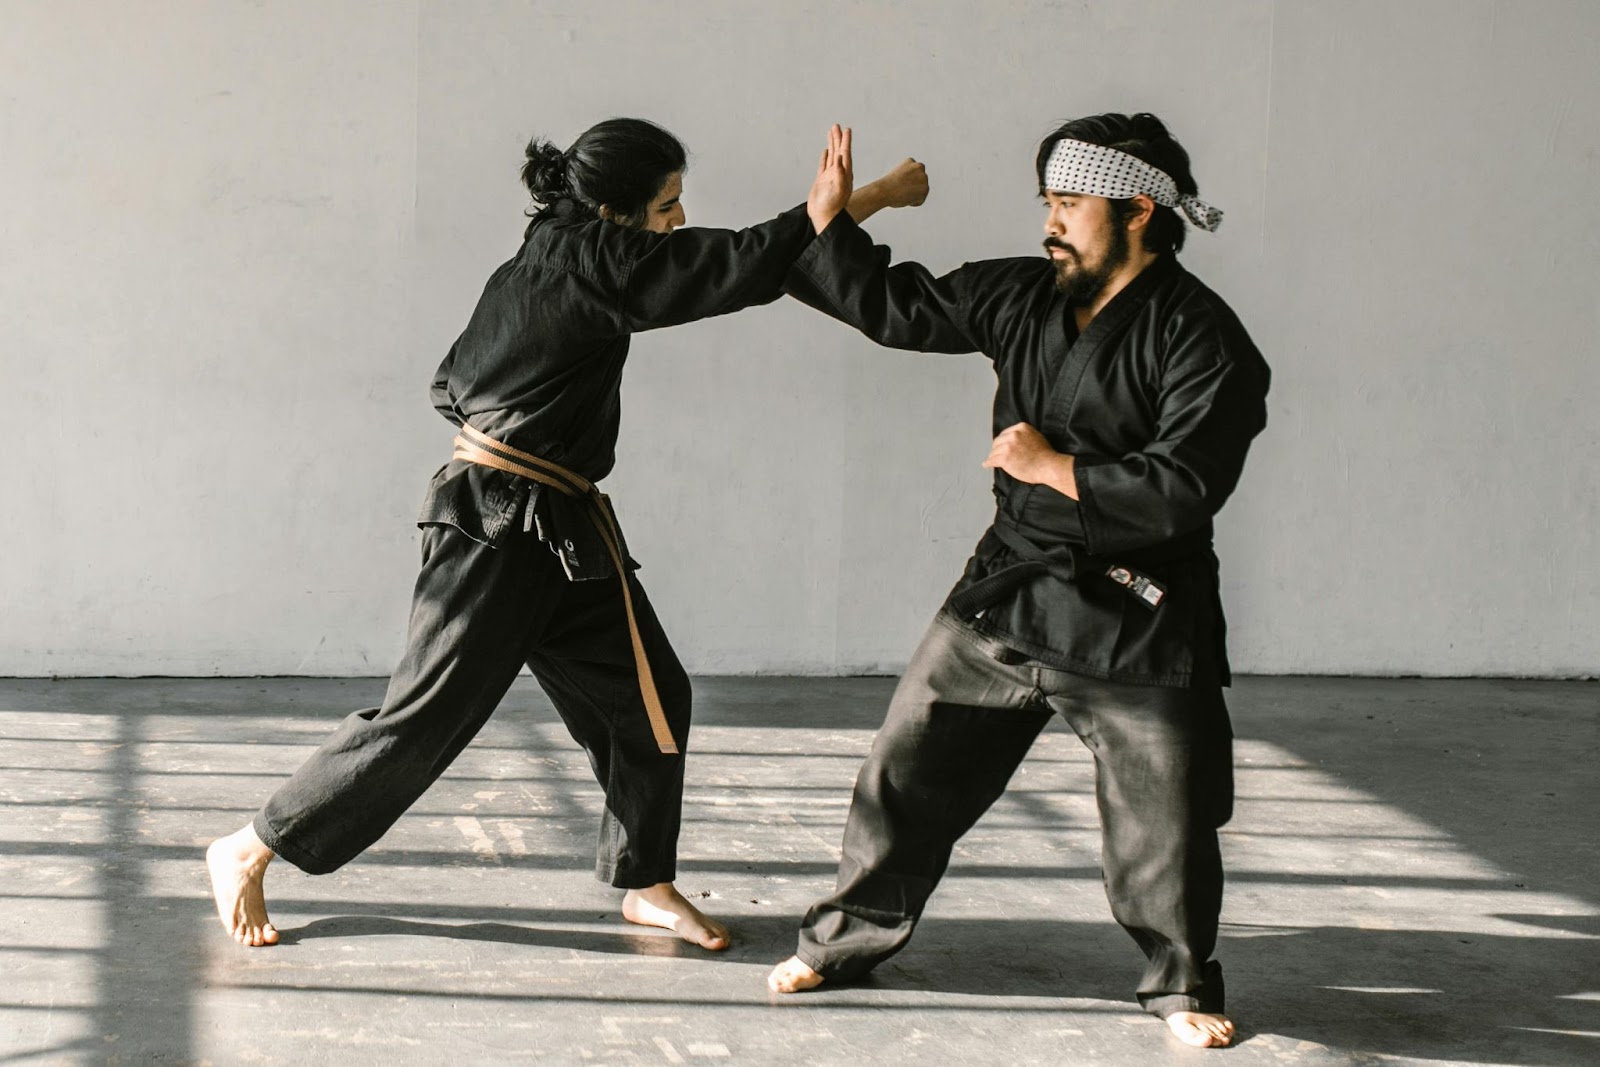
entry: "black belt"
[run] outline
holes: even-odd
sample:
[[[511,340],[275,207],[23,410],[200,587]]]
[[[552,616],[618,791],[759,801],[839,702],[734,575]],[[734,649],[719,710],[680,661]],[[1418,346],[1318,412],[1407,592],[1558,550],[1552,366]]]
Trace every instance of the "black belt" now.
[[[970,620],[1025,583],[1047,574],[1075,583],[1090,577],[1102,577],[1120,586],[1151,611],[1158,608],[1166,593],[1165,587],[1139,569],[1191,557],[1212,548],[1209,532],[1182,537],[1160,545],[1130,553],[1120,562],[1091,554],[1080,544],[1066,542],[1049,549],[1042,549],[1022,533],[1013,519],[1002,510],[991,531],[1020,560],[977,581],[948,600],[946,608],[959,618]]]

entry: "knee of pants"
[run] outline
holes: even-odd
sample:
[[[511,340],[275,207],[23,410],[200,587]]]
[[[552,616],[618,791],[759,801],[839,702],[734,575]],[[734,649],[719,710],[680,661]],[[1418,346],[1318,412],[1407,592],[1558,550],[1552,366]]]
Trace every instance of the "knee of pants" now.
[[[950,821],[954,798],[959,791],[951,788],[954,770],[940,763],[938,753],[930,753],[920,747],[916,738],[897,733],[879,735],[858,772],[852,799],[852,821],[858,816],[872,821],[887,820],[894,823],[914,822],[921,831],[942,828]]]

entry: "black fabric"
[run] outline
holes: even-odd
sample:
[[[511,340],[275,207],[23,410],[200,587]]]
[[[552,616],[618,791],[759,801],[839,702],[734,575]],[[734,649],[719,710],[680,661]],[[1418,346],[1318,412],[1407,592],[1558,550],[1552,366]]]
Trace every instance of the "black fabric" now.
[[[264,843],[310,874],[335,870],[378,839],[445,769],[485,722],[525,661],[543,686],[607,792],[596,874],[615,885],[636,888],[673,880],[684,757],[660,754],[643,705],[620,584],[583,504],[521,477],[454,459],[434,474],[422,510],[424,562],[416,587],[406,651],[381,707],[354,713],[266,804],[253,823]],[[433,404],[454,425],[470,424],[501,443],[558,464],[596,483],[612,468],[620,415],[620,384],[631,333],[719,315],[778,298],[786,271],[813,235],[803,206],[743,231],[683,228],[666,235],[626,229],[561,202],[528,225],[521,250],[492,274],[467,326],[442,363],[432,383]],[[639,627],[672,735],[685,747],[690,717],[690,685],[641,588],[623,546]]]
[[[526,662],[573,737],[583,747],[606,798],[597,850],[596,877],[618,887],[641,888],[674,879],[685,756],[660,753],[644,709],[618,581],[569,582],[558,560],[531,532],[510,536],[498,550],[480,543],[451,525],[430,525],[423,533],[423,564],[416,586],[406,648],[381,707],[352,713],[268,801],[253,821],[258,835],[273,851],[309,874],[332,872],[376,841],[442,773],[478,732]],[[691,686],[642,589],[631,575],[636,616],[672,734],[686,752],[691,711]]]
[[[1054,287],[1054,268],[1044,256],[970,263],[938,279],[917,263],[890,264],[890,254],[842,213],[797,261],[786,286],[792,294],[889,347],[944,353],[982,352],[992,360],[997,379],[992,432],[1027,421],[1058,451],[1074,455],[1080,501],[995,471],[996,520],[979,542],[951,597],[1028,560],[1057,561],[1075,551],[1149,574],[1168,590],[1155,612],[1100,572],[1056,565],[1032,567],[1013,583],[997,583],[998,599],[983,605],[976,627],[1047,663],[1093,677],[1160,686],[1228,684],[1216,558],[1211,550],[1212,518],[1237,484],[1250,442],[1265,425],[1269,370],[1242,326],[1224,302],[1170,256],[1159,258],[1110,301],[1079,336],[1072,310]],[[1034,551],[1020,554],[1001,532],[1025,539]]]
[[[1052,714],[1060,713],[1093,754],[1106,890],[1114,918],[1129,932],[1148,959],[1136,996],[1151,1013],[1225,1010],[1221,968],[1212,958],[1224,885],[1216,830],[1232,816],[1231,728],[1220,688],[1188,689],[1127,685],[1084,677],[1028,660],[1015,650],[941,612],[913,656],[858,777],[845,831],[836,892],[806,912],[797,955],[831,982],[858,978],[900,950],[910,939],[931,893],[946,871],[954,845],[997,799]]]
[[[597,507],[610,517],[608,529],[617,539],[617,546],[626,566],[637,570],[638,564],[629,557],[623,532],[608,497],[600,493],[571,496],[539,485],[540,493],[534,515],[534,531],[558,556],[569,580],[578,581],[614,579],[616,571],[606,540],[594,519]]]
[[[632,333],[717,316],[777,299],[791,263],[812,238],[813,230],[803,205],[742,231],[684,226],[667,235],[629,229],[594,217],[572,202],[560,201],[532,220],[518,254],[493,272],[466,327],[435,372],[431,394],[435,408],[456,426],[467,422],[499,442],[562,466],[596,483],[613,467],[620,419],[620,387]],[[451,461],[432,477],[418,522],[447,522],[488,545],[532,525],[529,509],[542,493],[514,475],[460,461]],[[565,540],[568,529],[551,531]]]

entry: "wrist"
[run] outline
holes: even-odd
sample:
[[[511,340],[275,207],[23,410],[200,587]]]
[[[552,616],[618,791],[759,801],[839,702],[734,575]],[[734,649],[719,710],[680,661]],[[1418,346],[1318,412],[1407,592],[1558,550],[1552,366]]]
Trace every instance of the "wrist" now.
[[[808,210],[808,215],[810,219],[815,233],[820,236],[841,212],[838,210],[826,211],[820,210]]]
[[[1079,499],[1075,468],[1075,456],[1057,453],[1052,462],[1052,470],[1049,484],[1066,496],[1074,500]]]
[[[847,209],[856,223],[863,222],[885,206],[885,200],[880,181],[874,181],[858,188],[851,194]]]

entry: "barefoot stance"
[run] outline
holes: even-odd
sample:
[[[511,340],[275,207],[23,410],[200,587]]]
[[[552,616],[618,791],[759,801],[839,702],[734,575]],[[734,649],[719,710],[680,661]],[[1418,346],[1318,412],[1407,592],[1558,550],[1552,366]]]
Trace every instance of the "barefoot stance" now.
[[[622,913],[625,919],[636,924],[665,928],[676,933],[684,940],[710,950],[721,951],[729,947],[730,935],[726,927],[702,913],[680,894],[672,883],[660,883],[649,888],[630,890],[624,898]]]
[[[795,993],[815,988],[823,982],[824,978],[795,955],[777,965],[769,974],[767,984],[772,991],[778,993]]]
[[[1234,1034],[1234,1024],[1223,1015],[1188,1012],[1178,1012],[1165,1017],[1169,1027],[1178,1038],[1188,1044],[1199,1047],[1219,1047],[1229,1045]]]
[[[1180,1012],[1167,1016],[1166,1020],[1173,1033],[1186,1043],[1200,1047],[1217,1047],[1229,1045],[1234,1034],[1234,1024],[1224,1016],[1189,1012]],[[796,956],[779,963],[769,974],[767,984],[772,991],[778,993],[795,993],[815,988],[824,981],[823,977]]]
[[[264,900],[263,883],[266,867],[275,854],[258,838],[252,826],[247,825],[238,832],[215,841],[208,847],[206,859],[218,914],[224,928],[240,945],[258,947],[277,943],[280,935],[268,918]]]

